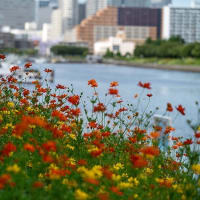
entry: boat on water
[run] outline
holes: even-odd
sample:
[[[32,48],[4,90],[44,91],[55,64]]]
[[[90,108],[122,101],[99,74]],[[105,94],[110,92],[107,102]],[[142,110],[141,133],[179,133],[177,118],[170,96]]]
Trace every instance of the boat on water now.
[[[102,56],[98,55],[87,55],[86,60],[88,63],[102,63]]]

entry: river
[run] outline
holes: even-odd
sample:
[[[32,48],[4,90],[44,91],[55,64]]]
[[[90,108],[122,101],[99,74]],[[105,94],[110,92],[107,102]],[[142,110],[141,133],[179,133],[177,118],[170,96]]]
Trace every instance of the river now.
[[[119,93],[126,102],[133,103],[137,103],[133,96],[141,93],[141,89],[137,85],[139,81],[144,82],[150,82],[152,87],[151,91],[147,91],[143,94],[151,93],[153,94],[150,105],[150,109],[154,110],[156,106],[160,108],[157,114],[161,114],[165,113],[167,103],[170,102],[174,107],[182,104],[186,109],[186,115],[184,116],[179,115],[173,122],[173,126],[177,129],[174,135],[179,136],[189,136],[193,134],[186,122],[187,119],[192,119],[194,123],[197,119],[197,109],[195,102],[200,100],[200,73],[173,71],[150,69],[146,69],[133,67],[119,66],[100,64],[44,64],[39,67],[46,68],[50,68],[55,70],[55,85],[59,83],[68,86],[73,85],[76,93],[84,92],[85,96],[92,94],[92,89],[86,85],[89,79],[96,79],[99,85],[97,90],[99,94],[105,94],[108,90],[110,81],[119,81]],[[148,98],[144,95],[143,105],[146,105]],[[176,111],[172,115],[172,119],[175,119]]]

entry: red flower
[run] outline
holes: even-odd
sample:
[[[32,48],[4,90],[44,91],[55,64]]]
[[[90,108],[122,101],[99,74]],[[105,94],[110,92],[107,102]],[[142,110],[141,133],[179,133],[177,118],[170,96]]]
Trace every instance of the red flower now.
[[[77,116],[81,113],[81,112],[80,108],[75,108],[77,109],[72,109],[70,110],[72,115]]]
[[[138,86],[143,87],[141,88],[151,89],[151,86],[149,82],[145,83],[142,83],[141,80],[138,84]]]
[[[29,68],[32,66],[32,63],[29,62],[25,64],[24,67],[28,69]]]
[[[12,152],[15,152],[16,151],[16,147],[13,143],[9,142],[5,145],[4,146],[4,147],[1,153],[3,154],[1,155],[8,156],[10,156],[8,155]]]
[[[173,107],[172,107],[171,103],[167,103],[167,109],[165,109],[169,112],[172,112],[173,111]]]
[[[37,181],[33,183],[33,187],[36,188],[41,188],[45,185],[40,181]]]
[[[78,105],[79,103],[80,97],[77,95],[72,96],[68,97],[68,101],[72,104],[74,105]]]
[[[59,84],[55,87],[58,89],[66,89],[66,87],[62,85]]]
[[[109,90],[109,94],[112,95],[118,95],[118,90],[116,89],[110,88]]]
[[[140,151],[145,154],[156,156],[158,156],[160,154],[160,150],[156,147],[152,146],[149,146],[142,148]]]
[[[43,70],[47,73],[49,73],[53,71],[50,69],[45,68],[47,69]]]
[[[13,72],[20,69],[19,66],[14,66],[10,68],[10,72]]]
[[[5,55],[1,54],[0,55],[0,59],[4,60],[6,57]]]
[[[91,85],[91,87],[98,87],[98,84],[95,79],[90,80],[88,81],[88,85]]]
[[[24,144],[24,150],[29,151],[33,153],[35,150],[34,146],[31,144],[28,143]]]
[[[114,87],[119,85],[118,82],[114,81],[110,83],[110,87]]]
[[[149,97],[149,98],[153,96],[150,92],[148,95],[147,93],[147,97]]]
[[[187,145],[193,144],[193,143],[192,139],[186,139],[188,140],[184,141],[185,142],[182,144]]]
[[[112,192],[120,196],[124,195],[123,194],[117,187],[113,186],[109,189],[112,191]]]
[[[50,151],[56,152],[56,143],[53,141],[47,141],[47,142],[42,145],[42,146],[45,150],[49,152]]]
[[[200,138],[200,133],[195,133],[195,137],[197,138]]]
[[[185,108],[182,107],[182,105],[178,105],[180,106],[176,107],[177,111],[178,111],[183,115],[185,115]]]
[[[104,112],[106,109],[105,105],[102,103],[98,103],[98,105],[96,106],[94,106],[94,110],[92,111],[97,112]]]
[[[130,158],[133,165],[133,167],[138,168],[142,168],[147,166],[148,164],[147,160],[145,160],[142,156],[138,155],[132,155],[131,158]]]

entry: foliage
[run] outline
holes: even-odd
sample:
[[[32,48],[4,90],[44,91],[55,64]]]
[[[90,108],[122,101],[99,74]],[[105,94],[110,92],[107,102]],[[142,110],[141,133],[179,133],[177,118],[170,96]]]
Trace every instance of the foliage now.
[[[170,136],[175,130],[172,126],[162,127],[152,124],[152,118],[156,111],[148,111],[148,107],[151,100],[151,84],[139,82],[138,85],[142,90],[140,95],[135,95],[132,104],[125,104],[119,94],[118,87],[118,82],[111,82],[106,95],[102,99],[98,94],[98,83],[93,79],[88,81],[88,85],[91,87],[93,95],[84,103],[83,94],[75,94],[74,89],[58,84],[55,89],[46,84],[45,86],[34,80],[34,90],[29,90],[17,81],[13,75],[1,79],[0,86],[0,192],[0,199],[5,200],[15,199],[26,200],[45,199],[49,200],[62,199],[90,200],[141,199],[164,200],[189,199],[198,200],[200,196],[200,181],[199,177],[200,171],[199,145],[200,133],[199,122],[192,126],[194,133],[194,138],[187,138]],[[169,116],[174,111],[181,115],[185,115],[185,110],[182,105],[174,107],[168,102],[165,115]],[[161,138],[161,133],[172,145],[164,146],[164,150],[160,150]],[[147,98],[148,103],[142,113],[138,108],[143,98]],[[10,69],[11,73],[19,70],[20,66],[15,66]],[[23,67],[28,68],[32,65],[28,63]],[[5,55],[0,55],[0,59],[4,59]],[[51,70],[46,68],[47,75]]]
[[[76,55],[86,56],[88,52],[88,48],[82,47],[69,46],[61,45],[56,45],[52,47],[51,48],[51,52],[56,55],[66,56],[69,55],[73,56]]]
[[[38,50],[34,49],[24,49],[10,48],[3,48],[5,49],[0,49],[0,53],[9,53],[7,54],[11,53],[14,54],[23,55],[34,56],[38,54]]]
[[[183,58],[190,57],[199,58],[200,56],[200,43],[193,43],[185,44],[184,40],[180,37],[178,36],[174,36],[167,40],[156,40],[154,41],[150,39],[147,39],[144,45],[138,46],[136,48],[134,52],[134,55],[137,57],[144,57],[148,58],[152,57],[163,58]]]

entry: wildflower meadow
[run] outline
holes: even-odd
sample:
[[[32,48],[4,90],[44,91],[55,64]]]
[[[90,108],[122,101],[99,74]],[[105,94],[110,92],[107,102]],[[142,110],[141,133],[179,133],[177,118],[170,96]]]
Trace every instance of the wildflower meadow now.
[[[45,80],[41,83],[37,81],[32,82],[34,89],[28,89],[13,76],[9,75],[0,79],[0,200],[95,200],[114,200],[118,199],[127,200],[200,200],[200,159],[199,155],[200,135],[200,123],[192,126],[194,134],[192,138],[174,137],[175,129],[171,126],[161,127],[153,123],[154,111],[148,112],[144,109],[142,113],[138,108],[141,98],[146,98],[148,103],[152,103],[151,84],[139,82],[137,86],[141,88],[141,94],[135,96],[135,103],[125,104],[118,90],[118,82],[111,82],[103,99],[98,93],[98,82],[93,79],[89,80],[87,88],[92,94],[87,100],[83,100],[83,94],[75,94],[72,86],[58,85],[52,89]],[[168,102],[164,115],[169,117],[173,111],[180,117],[186,113],[183,105],[173,105]],[[169,144],[160,148],[162,134]],[[20,70],[20,66],[12,66],[10,70],[13,73]],[[23,68],[32,68],[31,63],[26,63]],[[52,69],[45,69],[46,76],[50,73]],[[0,55],[0,61],[7,58],[3,55]]]

